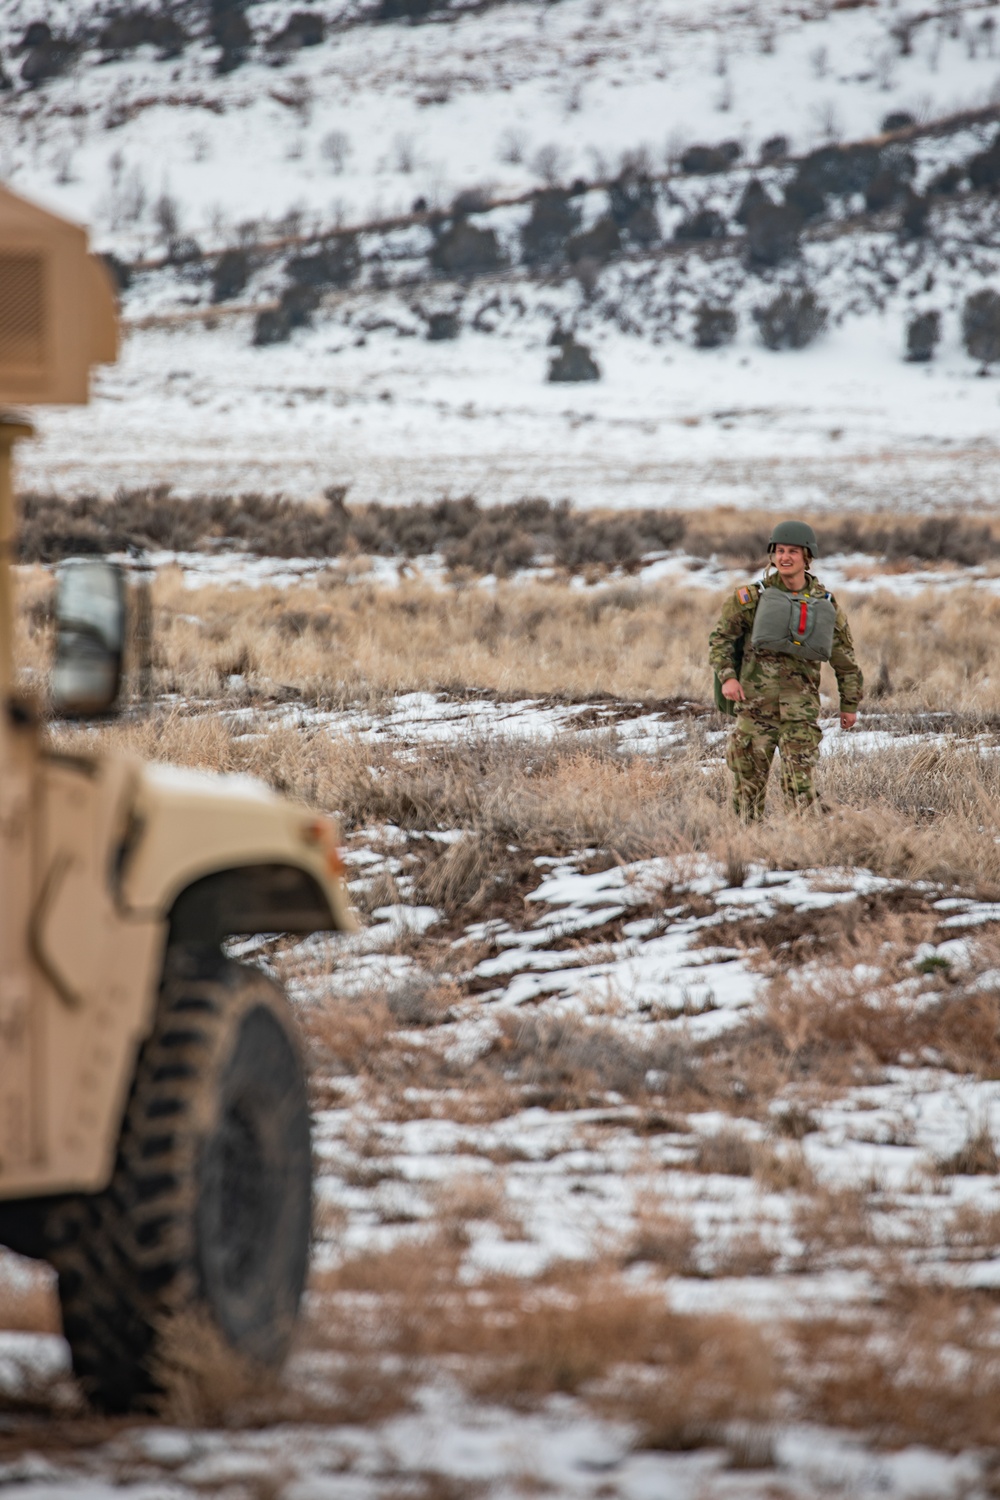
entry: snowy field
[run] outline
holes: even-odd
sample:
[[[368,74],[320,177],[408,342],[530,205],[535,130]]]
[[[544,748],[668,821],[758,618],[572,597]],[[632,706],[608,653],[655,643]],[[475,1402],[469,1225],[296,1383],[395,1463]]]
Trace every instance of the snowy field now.
[[[3,102],[4,175],[15,185],[96,226],[101,241],[122,252],[157,249],[151,204],[165,186],[181,200],[184,229],[216,249],[237,223],[288,213],[360,222],[407,212],[416,197],[445,207],[457,190],[488,182],[500,195],[513,197],[539,185],[539,150],[553,147],[558,178],[613,174],[623,153],[644,148],[657,171],[690,142],[736,138],[752,160],[765,140],[781,133],[797,153],[833,138],[869,138],[892,109],[926,119],[997,102],[1000,56],[988,4],[965,0],[931,11],[911,0],[843,7],[820,0],[792,8],[778,0],[704,0],[695,13],[683,0],[522,0],[420,27],[351,24],[351,6],[318,6],[332,24],[326,44],[300,50],[284,68],[269,67],[258,52],[232,75],[215,77],[216,48],[195,42],[179,59],[157,64],[150,49],[96,67],[101,52],[90,49],[71,75],[47,85],[43,111],[21,94]],[[55,31],[107,13],[95,0],[52,0],[45,13]],[[37,13],[29,0],[8,0],[2,15],[2,40],[10,47]],[[259,40],[277,31],[287,6],[260,2],[249,13]],[[144,189],[144,211],[131,222],[124,188],[135,178]],[[344,164],[338,169],[323,144],[333,130],[348,138]],[[909,51],[900,43],[910,21]]]
[[[978,380],[959,350],[930,367],[901,364],[899,320],[886,317],[854,322],[813,350],[774,355],[751,343],[708,353],[677,345],[665,351],[609,328],[592,342],[605,373],[599,385],[544,385],[550,319],[539,318],[530,342],[467,332],[459,342],[439,344],[375,333],[363,348],[329,349],[330,331],[317,326],[283,348],[249,349],[249,320],[228,322],[210,334],[181,329],[138,332],[128,337],[121,365],[101,376],[93,409],[38,415],[41,442],[23,447],[23,486],[107,493],[117,487],[169,483],[181,493],[261,490],[310,500],[331,484],[348,484],[350,501],[401,502],[471,494],[488,504],[530,495],[587,506],[669,506],[690,509],[726,504],[787,508],[931,509],[996,507],[1000,399],[994,380]]]

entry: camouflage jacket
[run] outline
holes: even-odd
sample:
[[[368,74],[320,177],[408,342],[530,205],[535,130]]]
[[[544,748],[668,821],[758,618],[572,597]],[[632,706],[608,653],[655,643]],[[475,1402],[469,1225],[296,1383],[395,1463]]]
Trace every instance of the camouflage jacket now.
[[[709,662],[722,682],[736,675],[734,648],[740,637],[744,637],[744,656],[740,679],[750,710],[755,705],[759,711],[780,713],[797,712],[810,718],[818,715],[821,664],[774,652],[754,652],[749,644],[759,592],[765,586],[763,582],[739,587],[726,602],[719,621],[710,638]],[[856,713],[863,691],[863,677],[857,662],[849,625],[843,610],[838,604],[831,664],[838,680],[841,713]],[[812,574],[807,574],[806,591],[821,595],[828,592]],[[780,577],[767,577],[766,586],[786,589]]]

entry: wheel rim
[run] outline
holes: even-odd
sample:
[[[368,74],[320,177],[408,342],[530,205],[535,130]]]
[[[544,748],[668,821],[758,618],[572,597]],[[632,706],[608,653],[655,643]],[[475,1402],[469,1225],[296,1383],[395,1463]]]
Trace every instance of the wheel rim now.
[[[229,1295],[243,1294],[268,1257],[269,1243],[275,1232],[275,1217],[279,1207],[273,1171],[269,1168],[251,1100],[242,1099],[233,1103],[225,1112],[220,1130],[219,1149],[218,1217],[219,1239],[218,1270],[223,1287]]]
[[[296,1050],[274,1013],[261,1005],[241,1018],[232,1052],[221,1081],[216,1124],[204,1142],[199,1177],[197,1220],[197,1259],[202,1295],[216,1323],[234,1347],[268,1364],[281,1360],[287,1348],[307,1270],[311,1211],[311,1170],[308,1113],[304,1084]]]

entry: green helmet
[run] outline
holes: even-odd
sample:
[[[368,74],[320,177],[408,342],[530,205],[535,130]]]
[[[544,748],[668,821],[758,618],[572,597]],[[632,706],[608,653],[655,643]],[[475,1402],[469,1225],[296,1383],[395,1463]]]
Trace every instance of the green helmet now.
[[[772,553],[778,544],[799,546],[807,550],[815,558],[817,546],[815,534],[810,525],[800,521],[790,520],[778,523],[772,531],[768,546],[768,554]]]

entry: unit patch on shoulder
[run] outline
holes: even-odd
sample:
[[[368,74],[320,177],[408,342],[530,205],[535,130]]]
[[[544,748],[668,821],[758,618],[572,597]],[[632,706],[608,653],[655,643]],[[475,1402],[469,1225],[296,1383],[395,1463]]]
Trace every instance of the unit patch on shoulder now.
[[[737,596],[741,605],[748,605],[754,601],[754,594],[751,587],[744,586],[737,589]]]

